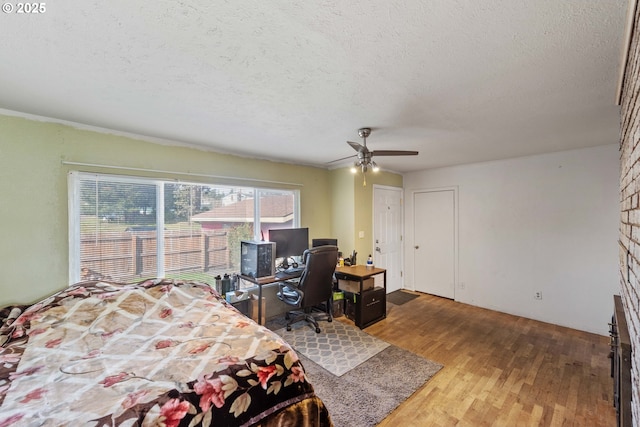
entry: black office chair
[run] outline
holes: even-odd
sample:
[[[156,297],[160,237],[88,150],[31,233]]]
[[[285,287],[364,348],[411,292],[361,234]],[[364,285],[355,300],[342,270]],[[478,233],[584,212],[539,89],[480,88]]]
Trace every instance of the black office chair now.
[[[286,330],[290,331],[292,324],[304,319],[315,327],[316,334],[321,332],[316,318],[316,314],[321,314],[321,320],[332,321],[332,306],[333,278],[338,256],[338,247],[326,245],[309,249],[305,251],[302,258],[305,268],[298,283],[290,282],[279,283],[279,289],[277,293],[278,298],[289,305],[293,306],[298,309],[289,311],[284,315],[288,321]],[[312,310],[318,308],[324,304],[324,312],[319,313]]]

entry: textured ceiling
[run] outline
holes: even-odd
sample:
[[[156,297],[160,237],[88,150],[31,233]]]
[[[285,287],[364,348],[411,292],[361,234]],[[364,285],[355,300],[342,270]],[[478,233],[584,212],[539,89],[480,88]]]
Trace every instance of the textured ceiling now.
[[[46,3],[46,12],[38,15],[3,13],[0,17],[0,108],[7,110],[199,146],[216,151],[326,167],[329,161],[354,154],[346,140],[361,142],[356,129],[367,126],[375,129],[367,142],[370,149],[419,150],[419,157],[377,157],[381,168],[398,172],[615,143],[619,137],[619,109],[614,105],[627,3],[622,0],[416,0],[288,2],[261,1],[161,0],[59,0]]]

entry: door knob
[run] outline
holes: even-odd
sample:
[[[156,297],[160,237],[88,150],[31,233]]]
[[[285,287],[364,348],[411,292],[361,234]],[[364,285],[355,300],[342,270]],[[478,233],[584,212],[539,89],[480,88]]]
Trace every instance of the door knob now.
[[[416,249],[419,249],[419,246],[417,245],[413,247]]]

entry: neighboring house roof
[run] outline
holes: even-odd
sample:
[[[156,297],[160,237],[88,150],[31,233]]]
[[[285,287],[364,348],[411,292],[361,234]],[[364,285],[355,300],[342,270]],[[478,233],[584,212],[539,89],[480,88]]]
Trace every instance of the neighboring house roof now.
[[[216,207],[208,211],[197,214],[191,217],[191,220],[197,222],[253,222],[254,216],[254,199],[244,199],[244,200],[224,206]],[[261,220],[265,222],[280,223],[284,223],[293,219],[293,196],[289,195],[273,195],[260,198],[260,204]]]

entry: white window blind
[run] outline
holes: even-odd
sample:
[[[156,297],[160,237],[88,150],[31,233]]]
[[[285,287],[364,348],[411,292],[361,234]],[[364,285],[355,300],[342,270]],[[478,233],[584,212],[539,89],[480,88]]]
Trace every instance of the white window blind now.
[[[70,283],[85,280],[108,279],[127,282],[155,277],[166,277],[201,280],[211,282],[216,275],[239,272],[240,241],[267,238],[267,229],[296,227],[299,223],[299,190],[286,190],[210,185],[163,180],[77,172],[70,172],[69,180]]]

